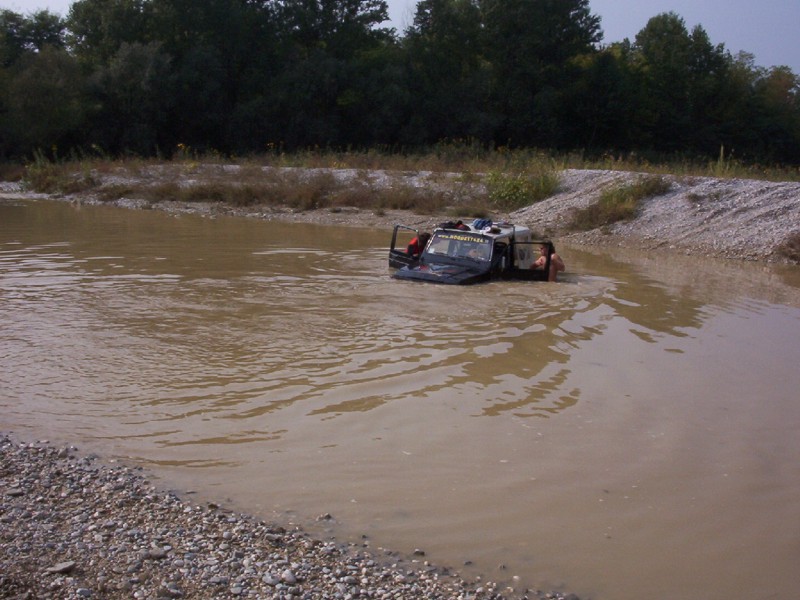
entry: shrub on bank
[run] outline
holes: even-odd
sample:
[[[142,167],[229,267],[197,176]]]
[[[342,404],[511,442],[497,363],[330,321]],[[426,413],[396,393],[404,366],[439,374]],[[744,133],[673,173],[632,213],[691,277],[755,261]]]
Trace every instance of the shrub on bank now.
[[[800,230],[788,236],[777,248],[777,253],[781,256],[793,262],[800,263]]]
[[[498,210],[510,212],[538,202],[552,195],[557,191],[559,184],[559,177],[555,170],[548,169],[540,171],[515,173],[509,174],[495,171],[490,173],[486,178],[486,185],[489,200]]]
[[[604,190],[596,203],[574,212],[569,227],[577,231],[586,231],[635,218],[641,204],[644,199],[660,195],[666,193],[670,187],[669,182],[661,176],[650,176],[641,178],[634,183],[617,186]]]

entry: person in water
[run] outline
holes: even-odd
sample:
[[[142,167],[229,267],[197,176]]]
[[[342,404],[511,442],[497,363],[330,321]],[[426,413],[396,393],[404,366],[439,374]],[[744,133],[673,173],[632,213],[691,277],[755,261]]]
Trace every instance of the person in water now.
[[[406,252],[408,255],[416,258],[420,256],[424,249],[427,243],[431,236],[428,232],[423,232],[416,237],[412,239],[407,248]]]
[[[557,281],[557,272],[565,270],[565,265],[560,256],[556,253],[555,248],[552,244],[542,244],[540,247],[540,255],[532,265],[533,269],[541,268],[545,268],[547,261],[547,256],[548,248],[552,248],[552,252],[550,256],[550,267],[548,275],[548,281]]]

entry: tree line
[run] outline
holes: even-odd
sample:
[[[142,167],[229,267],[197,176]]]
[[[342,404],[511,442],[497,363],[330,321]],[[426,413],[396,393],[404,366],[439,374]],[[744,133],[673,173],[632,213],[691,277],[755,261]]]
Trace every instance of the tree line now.
[[[715,157],[722,148],[744,162],[800,165],[800,78],[787,67],[760,68],[749,54],[732,55],[722,44],[714,44],[700,25],[690,30],[675,12],[655,15],[633,39],[602,45],[601,19],[590,11],[588,0],[421,0],[411,25],[401,34],[387,26],[388,8],[382,0],[77,0],[64,18],[44,10],[27,15],[0,10],[0,157],[6,160],[76,151],[111,155],[170,156],[179,148],[238,155],[312,148],[353,149],[376,148],[414,150],[445,140],[468,140],[487,147],[538,148],[613,155]]]

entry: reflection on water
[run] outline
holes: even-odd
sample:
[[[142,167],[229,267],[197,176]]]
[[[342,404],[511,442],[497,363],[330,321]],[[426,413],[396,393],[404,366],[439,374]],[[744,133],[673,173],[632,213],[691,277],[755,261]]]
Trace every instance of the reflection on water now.
[[[55,204],[0,201],[0,388],[1,429],[70,442],[149,465],[169,485],[192,489],[270,518],[289,510],[312,529],[314,515],[329,512],[337,518],[331,534],[404,550],[423,546],[431,559],[493,578],[541,588],[557,585],[595,599],[789,597],[798,589],[800,460],[800,409],[795,401],[800,353],[800,277],[797,269],[610,250],[562,248],[570,270],[559,285],[515,281],[463,288],[395,282],[386,271],[387,232],[194,217]]]

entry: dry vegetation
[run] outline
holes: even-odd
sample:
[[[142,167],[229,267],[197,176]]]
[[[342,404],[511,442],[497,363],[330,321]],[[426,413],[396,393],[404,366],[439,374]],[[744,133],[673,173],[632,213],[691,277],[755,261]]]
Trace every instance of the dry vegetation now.
[[[659,175],[720,177],[791,181],[800,181],[800,168],[767,168],[746,165],[723,157],[706,164],[687,163],[653,164],[629,158],[605,157],[590,161],[578,155],[557,156],[537,151],[485,150],[475,145],[455,142],[436,145],[429,153],[412,155],[380,152],[306,152],[289,155],[278,153],[240,160],[224,160],[218,155],[198,157],[184,146],[175,161],[163,162],[139,159],[117,160],[94,158],[66,161],[50,161],[40,155],[22,170],[7,165],[0,173],[0,178],[22,179],[29,190],[52,194],[91,194],[104,202],[130,198],[155,203],[170,200],[182,202],[217,202],[236,207],[279,206],[301,211],[350,207],[379,211],[404,210],[426,215],[448,212],[460,217],[485,217],[497,212],[508,213],[552,196],[560,186],[560,173],[566,169],[590,169],[650,173],[637,182],[604,191],[598,203],[574,213],[571,228],[579,232],[634,218],[642,199],[664,193],[670,185]],[[391,186],[376,182],[374,173],[394,173]],[[414,174],[414,179],[404,179],[396,174]]]
[[[777,253],[788,260],[796,263],[800,263],[800,231],[799,231],[788,236],[784,241],[784,242],[777,247]]]

